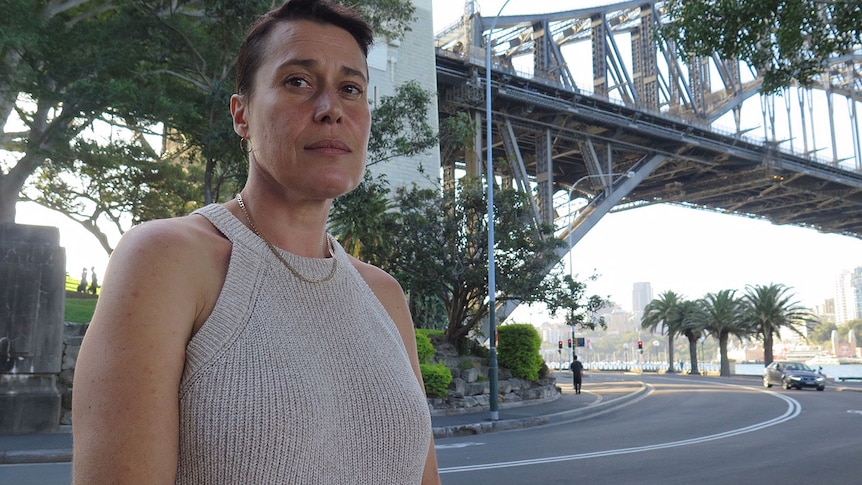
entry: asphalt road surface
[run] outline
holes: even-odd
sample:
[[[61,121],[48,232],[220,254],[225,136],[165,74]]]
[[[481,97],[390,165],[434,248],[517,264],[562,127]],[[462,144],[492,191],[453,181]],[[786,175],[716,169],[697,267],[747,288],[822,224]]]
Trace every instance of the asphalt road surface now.
[[[723,379],[692,376],[643,376],[591,373],[584,383],[584,395],[626,382],[643,380],[649,387],[649,392],[622,407],[600,413],[588,413],[576,420],[532,428],[437,440],[437,452],[444,485],[572,484],[606,485],[637,484],[685,485],[733,484],[818,484],[839,485],[862,484],[862,394],[827,387],[827,391],[764,389],[756,379]],[[69,463],[0,465],[0,485],[69,485],[71,467]],[[558,378],[564,392],[571,392],[571,376],[561,372]]]
[[[438,440],[438,456],[444,485],[477,484],[668,484],[862,484],[862,393],[852,392],[802,390],[763,389],[756,381],[706,379],[694,376],[606,376],[593,374],[584,386],[584,393],[601,386],[603,379],[640,379],[651,387],[650,393],[620,409],[576,421],[520,430]]]

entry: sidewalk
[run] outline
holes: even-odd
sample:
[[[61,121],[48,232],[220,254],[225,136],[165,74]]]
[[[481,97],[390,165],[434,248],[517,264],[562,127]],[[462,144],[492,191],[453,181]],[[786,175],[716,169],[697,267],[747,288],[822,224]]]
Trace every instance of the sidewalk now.
[[[538,403],[501,403],[497,420],[491,421],[488,409],[476,413],[445,415],[432,415],[432,425],[435,438],[440,439],[536,426],[588,418],[617,408],[632,402],[647,394],[648,387],[628,374],[591,372],[585,377],[581,395],[575,394],[572,388],[570,373],[554,373],[562,393],[556,398]],[[59,432],[27,435],[0,435],[0,464],[70,462],[72,454],[71,426],[62,426]],[[830,390],[862,392],[862,381],[830,382],[826,385]],[[755,376],[736,376],[728,378],[721,378],[710,376],[697,377],[708,379],[721,379],[725,382],[735,382],[745,385],[758,386],[762,379]]]
[[[605,412],[626,404],[646,394],[648,389],[643,383],[629,379],[622,374],[606,374],[592,373],[585,377],[581,395],[575,394],[571,382],[570,372],[553,373],[562,392],[558,397],[538,403],[500,403],[497,421],[490,420],[490,412],[486,409],[477,413],[450,415],[432,415],[432,424],[434,435],[437,439],[530,427],[579,419]]]

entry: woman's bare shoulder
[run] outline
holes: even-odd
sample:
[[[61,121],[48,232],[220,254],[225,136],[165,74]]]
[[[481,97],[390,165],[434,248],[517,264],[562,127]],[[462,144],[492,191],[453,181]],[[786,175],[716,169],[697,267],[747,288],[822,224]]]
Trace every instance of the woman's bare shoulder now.
[[[195,327],[199,326],[212,308],[223,283],[229,261],[231,246],[229,241],[202,216],[192,215],[177,218],[151,221],[138,225],[124,235],[111,256],[103,283],[103,295],[106,300],[117,299],[147,312],[153,311],[147,307],[161,301],[176,303],[174,310],[187,316],[192,315]]]

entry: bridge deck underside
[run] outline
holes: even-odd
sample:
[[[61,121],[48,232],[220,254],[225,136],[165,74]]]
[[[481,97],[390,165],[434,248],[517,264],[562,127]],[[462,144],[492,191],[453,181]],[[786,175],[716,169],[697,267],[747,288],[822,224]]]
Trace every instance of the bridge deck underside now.
[[[500,130],[504,120],[515,134],[519,151],[528,174],[533,178],[538,175],[537,142],[548,132],[552,141],[551,167],[554,190],[568,191],[574,182],[594,172],[596,154],[604,173],[623,173],[634,168],[646,155],[667,155],[667,160],[641,180],[614,210],[620,210],[658,203],[672,203],[766,219],[778,224],[800,225],[826,232],[862,237],[862,174],[805,159],[741,137],[719,133],[702,124],[644,110],[515,76],[510,73],[493,71],[494,158],[505,154]],[[485,113],[483,84],[484,68],[438,50],[437,65],[441,119],[458,112],[471,111]],[[576,188],[596,197],[603,190],[598,180],[588,180]]]

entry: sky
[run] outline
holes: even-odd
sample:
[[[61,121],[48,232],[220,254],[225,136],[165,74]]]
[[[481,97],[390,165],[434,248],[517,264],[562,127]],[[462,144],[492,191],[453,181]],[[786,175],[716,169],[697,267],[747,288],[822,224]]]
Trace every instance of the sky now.
[[[821,305],[825,299],[833,297],[836,278],[843,271],[862,266],[862,240],[790,226],[777,226],[766,221],[666,205],[656,205],[606,215],[573,249],[572,258],[575,272],[583,278],[597,272],[598,281],[588,283],[589,292],[609,296],[625,310],[631,310],[633,283],[650,282],[655,296],[670,289],[691,299],[724,289],[744,290],[747,285],[779,283],[792,287],[798,301],[810,307]],[[82,268],[94,268],[101,280],[108,258],[93,236],[61,215],[28,203],[18,203],[17,223],[60,226],[61,246],[66,248],[67,270],[72,277],[79,277]],[[511,0],[502,14],[527,13],[548,4],[547,11],[573,8],[599,2],[523,0]],[[456,21],[463,10],[464,0],[433,0],[435,32]],[[479,4],[495,16],[503,1],[488,1]],[[111,242],[116,245],[119,234],[110,234]],[[522,314],[531,315],[531,310],[522,308]]]

